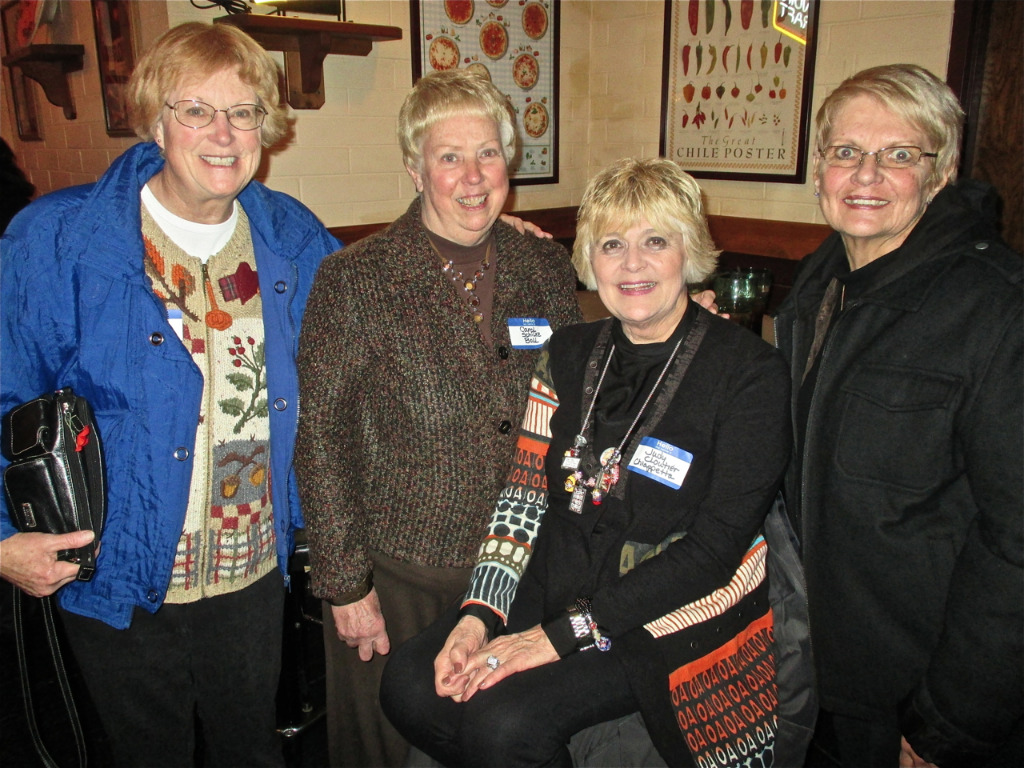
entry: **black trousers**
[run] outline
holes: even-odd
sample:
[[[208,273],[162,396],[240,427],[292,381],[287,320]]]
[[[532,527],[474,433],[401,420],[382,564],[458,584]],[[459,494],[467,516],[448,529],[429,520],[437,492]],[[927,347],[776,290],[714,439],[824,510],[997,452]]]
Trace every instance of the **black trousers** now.
[[[155,615],[137,607],[129,630],[116,630],[101,621],[61,611],[69,642],[111,743],[116,764],[124,768],[194,765],[196,750],[196,716],[201,721],[203,765],[231,767],[284,766],[282,747],[276,728],[276,694],[280,675],[284,590],[281,574],[275,570],[253,585],[239,592],[179,605],[164,604]]]
[[[394,652],[385,669],[381,689],[381,706],[394,725],[409,742],[449,768],[460,766],[572,766],[568,745],[572,736],[584,728],[630,714],[639,708],[614,649],[606,653],[595,650],[575,653],[559,661],[513,675],[491,689],[480,691],[468,702],[458,703],[435,693],[433,662],[459,617],[456,606],[424,632]]]

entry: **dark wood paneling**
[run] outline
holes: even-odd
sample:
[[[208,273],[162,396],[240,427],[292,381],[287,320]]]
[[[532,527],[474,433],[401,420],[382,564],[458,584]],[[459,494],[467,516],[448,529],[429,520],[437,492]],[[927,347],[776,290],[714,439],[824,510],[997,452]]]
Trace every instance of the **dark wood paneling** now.
[[[776,221],[712,215],[708,217],[712,237],[718,248],[728,252],[797,261],[815,249],[832,230],[826,225]],[[576,206],[518,211],[514,213],[553,234],[554,238],[570,248],[575,236]],[[330,228],[331,232],[345,243],[352,243],[384,227],[386,223],[375,223]]]
[[[966,113],[961,175],[991,183],[1003,199],[1002,232],[1007,242],[1018,251],[1024,251],[1024,155],[1024,57],[1021,52],[1021,42],[1024,37],[1024,3],[1015,0],[955,0],[947,82],[960,99]]]

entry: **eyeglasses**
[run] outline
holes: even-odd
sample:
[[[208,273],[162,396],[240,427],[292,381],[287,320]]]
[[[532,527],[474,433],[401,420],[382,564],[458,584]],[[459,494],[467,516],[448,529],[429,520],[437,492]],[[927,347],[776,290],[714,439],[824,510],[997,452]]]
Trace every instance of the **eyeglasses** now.
[[[927,157],[936,158],[939,154],[931,152],[924,152],[921,148],[914,146],[900,146],[883,148],[873,152],[864,151],[854,146],[832,145],[819,150],[819,154],[829,166],[843,168],[851,168],[860,166],[863,162],[865,156],[874,156],[877,165],[884,168],[893,169],[909,168],[918,164],[922,158]]]
[[[212,123],[218,112],[224,112],[230,125],[239,130],[249,131],[257,129],[262,125],[267,112],[264,108],[256,104],[245,103],[234,105],[225,109],[217,109],[210,105],[196,100],[181,100],[171,104],[165,102],[165,106],[172,110],[177,121],[184,126],[194,129],[202,128]]]

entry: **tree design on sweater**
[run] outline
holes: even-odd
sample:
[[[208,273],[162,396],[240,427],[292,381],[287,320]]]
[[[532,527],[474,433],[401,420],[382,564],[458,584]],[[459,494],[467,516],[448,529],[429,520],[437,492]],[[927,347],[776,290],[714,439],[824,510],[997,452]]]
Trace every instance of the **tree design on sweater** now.
[[[234,336],[232,346],[227,350],[232,359],[232,365],[238,369],[245,369],[248,373],[240,371],[229,373],[226,378],[233,387],[240,392],[250,392],[248,402],[239,397],[226,398],[217,402],[221,409],[227,415],[239,417],[233,429],[235,434],[239,434],[244,426],[253,418],[264,418],[269,415],[267,397],[259,397],[266,389],[264,342],[256,343],[252,337],[247,337],[244,344],[240,337]]]

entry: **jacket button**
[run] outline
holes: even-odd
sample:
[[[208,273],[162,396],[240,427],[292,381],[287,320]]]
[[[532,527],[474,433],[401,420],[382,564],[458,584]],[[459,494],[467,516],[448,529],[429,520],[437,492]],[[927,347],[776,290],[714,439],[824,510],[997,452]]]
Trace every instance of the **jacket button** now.
[[[159,593],[155,590],[149,590],[146,597],[149,602],[154,603],[158,601],[159,597]]]
[[[975,249],[978,250],[985,250],[989,247],[989,243],[987,242],[980,242],[975,245]]]
[[[174,451],[174,458],[179,461],[184,461],[188,459],[189,455],[189,450],[184,447],[180,447]]]
[[[586,389],[584,390],[585,394],[593,394],[594,388],[589,386],[584,388]]]
[[[275,410],[279,411],[283,411],[287,409],[288,405],[287,400],[283,398],[277,398],[274,402],[274,406]]]
[[[592,360],[588,364],[590,368],[595,369],[596,369],[598,364],[596,360]]]
[[[499,432],[503,434],[507,434],[511,431],[512,427],[511,421],[504,420],[500,422],[498,428]]]
[[[500,359],[504,360],[508,358],[510,354],[508,349],[504,346],[500,346],[498,349],[498,355]]]
[[[149,340],[152,345],[157,346],[161,345],[164,341],[164,337],[162,333],[158,332],[154,332],[150,335]]]
[[[277,281],[274,285],[274,289],[277,293],[281,294],[286,292],[288,287],[286,281]]]

